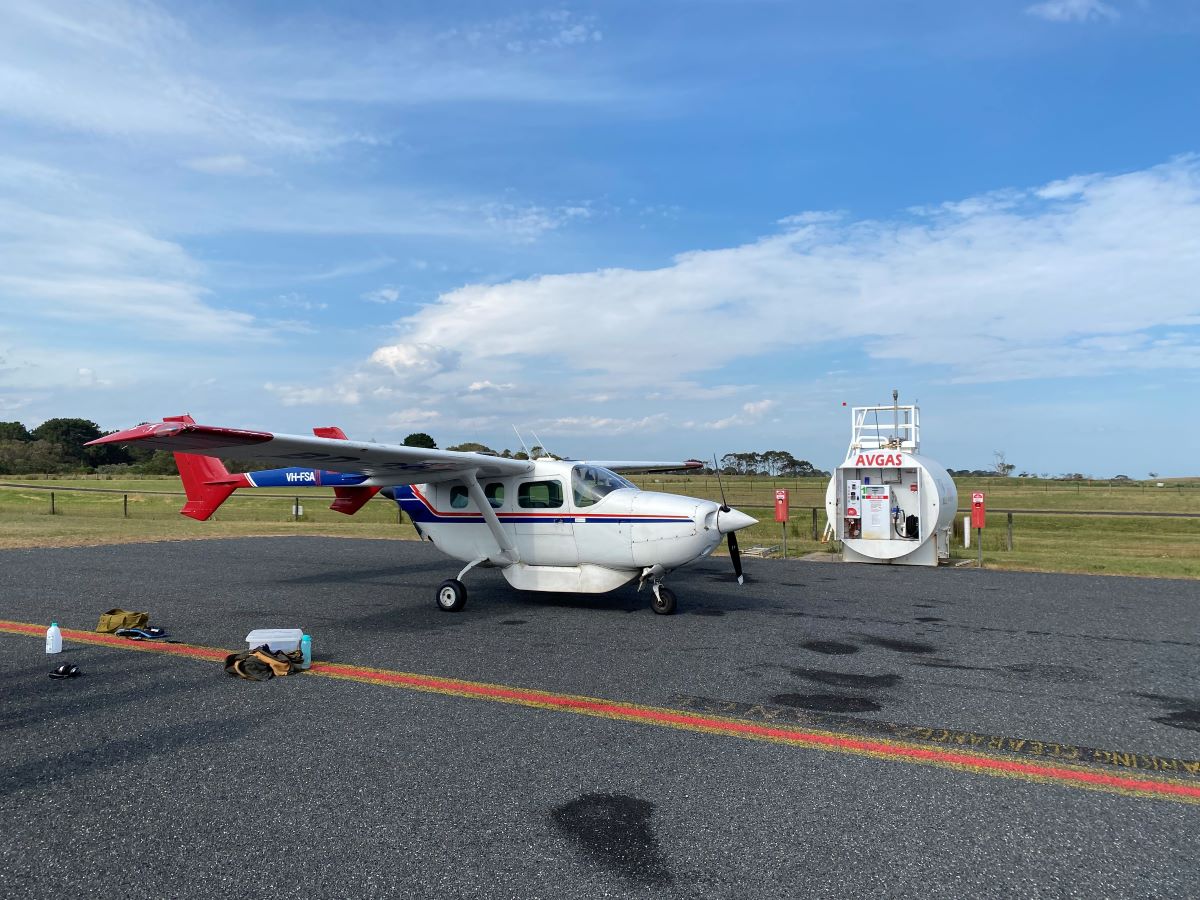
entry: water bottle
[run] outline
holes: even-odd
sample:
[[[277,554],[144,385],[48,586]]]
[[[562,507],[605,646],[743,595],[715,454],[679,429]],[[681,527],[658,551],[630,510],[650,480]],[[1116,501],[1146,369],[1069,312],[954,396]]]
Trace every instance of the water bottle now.
[[[302,662],[300,668],[305,671],[311,667],[312,657],[312,642],[311,637],[307,634],[303,634],[301,640],[300,647],[302,655]]]
[[[52,622],[46,633],[46,643],[45,645],[47,654],[56,654],[62,652],[62,641],[61,632],[57,622]]]

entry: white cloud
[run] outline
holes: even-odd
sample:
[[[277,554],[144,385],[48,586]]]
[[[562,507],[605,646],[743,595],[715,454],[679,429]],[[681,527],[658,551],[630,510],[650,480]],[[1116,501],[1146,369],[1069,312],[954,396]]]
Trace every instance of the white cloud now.
[[[386,369],[399,378],[407,380],[422,380],[455,367],[458,356],[457,352],[446,347],[428,343],[415,342],[383,346],[374,351],[370,358],[370,362]]]
[[[362,299],[372,303],[385,304],[396,302],[400,297],[400,292],[397,288],[388,286],[362,294]]]
[[[550,420],[538,425],[538,430],[557,435],[576,435],[600,432],[611,434],[634,432],[646,432],[660,429],[668,423],[668,418],[664,413],[641,417],[625,418],[586,416],[569,416]]]
[[[1097,20],[1114,20],[1119,18],[1119,13],[1113,6],[1100,0],[1045,0],[1045,2],[1036,3],[1026,8],[1027,13],[1050,21],[1061,22],[1081,22]]]
[[[467,391],[472,393],[509,391],[513,389],[514,385],[510,383],[503,383],[497,384],[487,380],[473,382],[467,387]]]
[[[385,420],[386,427],[393,429],[402,429],[423,426],[440,419],[441,415],[438,411],[418,408],[411,408],[389,414]]]
[[[743,405],[740,412],[719,420],[704,423],[701,427],[714,430],[721,430],[729,427],[750,425],[759,421],[768,411],[777,406],[777,401],[765,399],[764,400],[748,402]]]
[[[277,150],[310,152],[333,144],[339,139],[296,123],[254,101],[201,41],[194,40],[184,23],[151,3],[114,1],[102,5],[79,0],[12,0],[0,8],[0,113],[51,128],[121,137],[146,136],[239,141]]]
[[[357,405],[362,399],[361,393],[351,384],[342,384],[327,386],[308,387],[267,382],[263,386],[265,390],[277,396],[284,406],[322,405],[347,406]]]
[[[232,339],[261,339],[268,336],[248,314],[214,308],[206,300],[207,291],[199,283],[201,268],[178,244],[157,237],[135,225],[103,214],[47,212],[15,200],[0,200],[0,294],[12,320],[86,322],[136,328],[142,336],[178,340],[217,337]]]
[[[93,369],[85,367],[77,368],[78,386],[86,388],[107,387],[112,385],[112,381],[98,377]]]
[[[957,380],[1002,380],[1138,368],[1200,364],[1146,348],[1115,355],[1079,342],[1093,336],[1131,335],[1183,323],[1200,312],[1193,285],[1200,282],[1200,163],[1188,156],[1142,172],[1070,179],[1030,190],[1006,191],[929,208],[914,217],[889,221],[841,222],[804,220],[778,234],[734,248],[681,254],[670,267],[645,271],[618,269],[538,277],[496,285],[470,285],[448,293],[402,322],[406,343],[458,354],[476,367],[559,365],[581,378],[643,392],[770,351],[851,340],[870,356],[939,368]]]

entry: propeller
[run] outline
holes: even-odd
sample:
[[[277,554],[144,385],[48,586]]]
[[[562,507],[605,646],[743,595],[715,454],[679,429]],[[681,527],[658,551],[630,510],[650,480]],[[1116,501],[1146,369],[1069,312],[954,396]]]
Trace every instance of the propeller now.
[[[727,544],[736,579],[739,584],[744,584],[744,580],[739,547],[736,536],[736,531],[728,531],[727,536]],[[718,516],[722,513],[727,513],[732,510],[727,503],[721,477],[720,468],[714,453],[714,471],[716,475],[721,496],[721,505]]]

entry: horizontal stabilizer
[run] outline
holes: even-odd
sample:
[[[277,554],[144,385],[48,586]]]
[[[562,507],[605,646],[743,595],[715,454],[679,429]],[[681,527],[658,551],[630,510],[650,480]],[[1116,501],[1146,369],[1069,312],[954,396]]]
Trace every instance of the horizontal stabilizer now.
[[[348,515],[352,515],[356,512],[379,492],[380,487],[334,487],[335,498],[330,507],[331,510]]]
[[[334,487],[335,499],[329,509],[348,515],[353,515],[367,503],[381,489],[377,487]],[[314,427],[314,436],[342,440],[349,440],[344,432],[338,426]]]

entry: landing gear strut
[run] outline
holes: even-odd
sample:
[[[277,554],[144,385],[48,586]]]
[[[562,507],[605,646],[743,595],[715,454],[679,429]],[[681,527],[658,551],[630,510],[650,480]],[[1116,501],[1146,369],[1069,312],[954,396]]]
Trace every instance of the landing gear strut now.
[[[450,579],[441,583],[437,590],[436,599],[439,610],[446,612],[457,612],[462,610],[467,600],[467,591],[465,585],[457,579]]]

